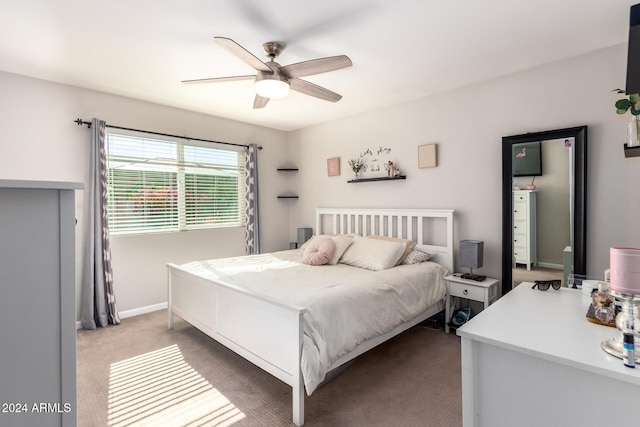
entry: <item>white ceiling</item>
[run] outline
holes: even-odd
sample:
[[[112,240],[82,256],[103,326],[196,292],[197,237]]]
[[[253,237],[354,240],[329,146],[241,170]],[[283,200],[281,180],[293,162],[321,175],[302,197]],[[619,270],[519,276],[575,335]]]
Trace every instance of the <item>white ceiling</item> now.
[[[414,99],[622,43],[627,43],[629,7],[639,0],[347,0],[55,0],[0,0],[0,70],[158,103],[283,130],[291,130]],[[283,65],[321,57],[345,54],[354,62],[351,68],[304,78],[343,95],[343,99],[334,104],[293,92],[285,99],[271,101],[265,109],[252,110],[254,93],[252,81],[183,85],[180,80],[252,74],[254,70],[213,41],[214,36],[229,37],[263,60],[262,42],[281,41],[287,45],[278,62]]]

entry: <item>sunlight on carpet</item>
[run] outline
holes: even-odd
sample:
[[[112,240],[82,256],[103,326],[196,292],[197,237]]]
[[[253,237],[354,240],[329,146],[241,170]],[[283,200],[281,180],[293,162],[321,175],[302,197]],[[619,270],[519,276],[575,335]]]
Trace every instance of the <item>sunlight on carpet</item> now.
[[[174,345],[112,364],[110,368],[108,407],[108,427],[139,426],[164,426],[168,425],[193,426],[213,426],[220,427],[229,426],[242,419],[246,416],[186,362],[178,346]]]

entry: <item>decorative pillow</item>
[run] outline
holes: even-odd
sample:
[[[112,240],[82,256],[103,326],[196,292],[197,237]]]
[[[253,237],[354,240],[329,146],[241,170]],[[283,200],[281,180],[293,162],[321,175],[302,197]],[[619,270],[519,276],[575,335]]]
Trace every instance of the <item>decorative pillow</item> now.
[[[336,244],[330,237],[321,237],[316,239],[315,239],[306,246],[303,252],[302,261],[306,264],[316,266],[326,264],[331,260],[335,253],[336,249]]]
[[[355,236],[352,243],[347,249],[340,259],[340,263],[371,270],[376,271],[384,270],[395,266],[405,251],[406,245],[405,243],[374,239],[364,238],[359,236]]]
[[[406,248],[402,256],[396,265],[400,265],[408,254],[415,248],[416,242],[409,239],[396,238],[376,235],[371,235],[366,238],[378,239],[382,240],[398,242],[406,244]]]
[[[321,238],[331,238],[336,245],[336,249],[334,254],[327,264],[336,265],[341,257],[345,251],[353,241],[353,235],[314,235],[306,242],[302,245],[300,249],[304,250],[315,240]]]
[[[429,250],[425,249],[414,249],[406,256],[402,262],[403,265],[417,264],[418,263],[425,262],[431,259],[435,254],[435,253]]]

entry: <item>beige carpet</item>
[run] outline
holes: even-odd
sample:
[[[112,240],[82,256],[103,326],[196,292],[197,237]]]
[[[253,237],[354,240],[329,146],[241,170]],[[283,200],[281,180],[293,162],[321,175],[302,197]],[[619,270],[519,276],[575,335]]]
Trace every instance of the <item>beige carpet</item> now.
[[[228,350],[177,317],[175,330],[166,329],[166,310],[122,320],[123,324],[93,331],[78,331],[78,423],[80,427],[91,426],[293,426],[291,408],[291,388]],[[461,426],[460,342],[458,337],[429,326],[418,326],[385,343],[362,356],[340,374],[305,399],[305,426],[391,426],[454,427]]]

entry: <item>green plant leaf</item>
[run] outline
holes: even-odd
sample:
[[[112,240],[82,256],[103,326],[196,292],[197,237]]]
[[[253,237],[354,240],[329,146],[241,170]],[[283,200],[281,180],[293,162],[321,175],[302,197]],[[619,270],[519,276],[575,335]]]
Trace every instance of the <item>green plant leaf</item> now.
[[[640,102],[640,95],[636,93],[635,94],[631,94],[629,95],[629,99],[632,104],[636,104],[636,103]]]
[[[631,101],[627,99],[621,99],[617,101],[616,101],[615,105],[616,109],[620,110],[624,110],[626,111],[631,105]]]

